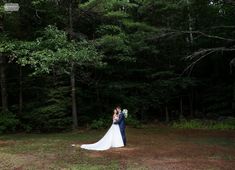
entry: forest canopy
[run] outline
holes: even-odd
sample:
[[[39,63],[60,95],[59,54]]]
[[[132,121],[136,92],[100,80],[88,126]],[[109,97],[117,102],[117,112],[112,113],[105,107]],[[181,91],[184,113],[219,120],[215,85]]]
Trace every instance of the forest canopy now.
[[[177,121],[181,119],[207,119],[218,120],[234,116],[235,110],[235,83],[234,79],[235,71],[235,27],[234,23],[235,13],[235,5],[234,1],[224,0],[31,0],[12,0],[11,3],[18,3],[20,7],[19,11],[11,12],[4,11],[4,5],[8,2],[1,0],[0,5],[0,67],[1,93],[0,132],[11,131],[18,129],[26,131],[51,131],[62,130],[84,126],[88,124],[97,127],[110,123],[113,109],[117,104],[129,110],[130,117],[129,124]]]

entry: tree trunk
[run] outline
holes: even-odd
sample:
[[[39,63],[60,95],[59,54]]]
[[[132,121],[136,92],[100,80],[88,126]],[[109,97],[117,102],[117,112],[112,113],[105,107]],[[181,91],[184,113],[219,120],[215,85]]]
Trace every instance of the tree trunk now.
[[[181,95],[180,100],[180,114],[179,118],[182,119],[183,119],[183,100]]]
[[[55,88],[56,86],[56,84],[57,80],[55,68],[53,68],[53,84]]]
[[[189,37],[191,45],[194,43],[194,39],[192,31],[193,31],[193,21],[190,11],[191,13],[190,8],[190,4],[189,0],[187,0],[188,12],[188,26],[190,33]]]
[[[97,104],[98,108],[98,110],[101,114],[103,112],[102,109],[102,102],[100,98],[100,91],[98,86],[98,82],[96,82],[96,102],[98,105]]]
[[[6,86],[7,88],[6,81],[6,76],[5,72],[6,68],[6,60],[5,55],[4,57],[1,53],[0,55],[0,72],[1,88],[1,92],[2,106],[2,110],[3,112],[8,111],[7,95],[7,93]]]
[[[75,75],[74,62],[72,62],[71,65],[71,82],[72,94],[71,92],[72,98],[72,111],[73,127],[74,129],[78,128],[78,122],[77,113],[76,98],[76,90],[75,79]]]
[[[69,36],[70,40],[72,40],[73,28],[73,9],[72,0],[70,0],[69,7]]]
[[[193,118],[194,116],[194,111],[193,108],[194,110],[193,105],[194,98],[193,94],[193,90],[192,90],[189,98],[190,112],[190,117]]]
[[[235,66],[235,58],[233,58],[230,62],[230,73],[233,80],[233,92],[232,107],[232,112],[234,115],[232,116],[235,116],[235,68],[234,70]]]
[[[169,113],[167,105],[165,107],[166,122],[169,122]]]
[[[232,116],[235,116],[235,81],[234,79],[233,88],[233,97],[232,106],[232,110],[234,115]],[[234,77],[235,79],[235,76],[233,76]]]
[[[22,114],[23,104],[23,88],[22,90],[23,86],[22,73],[22,66],[19,66],[19,114],[21,115]]]
[[[71,91],[72,101],[72,113],[73,127],[74,129],[78,128],[78,121],[77,112],[76,97],[76,93],[75,76],[75,64],[72,60],[71,65],[71,74],[70,72],[71,80],[71,87],[72,93]],[[69,36],[70,40],[72,40],[73,28],[73,0],[70,0],[69,7]]]
[[[141,122],[144,122],[145,118],[144,111],[145,113],[145,107],[142,107],[141,110]]]

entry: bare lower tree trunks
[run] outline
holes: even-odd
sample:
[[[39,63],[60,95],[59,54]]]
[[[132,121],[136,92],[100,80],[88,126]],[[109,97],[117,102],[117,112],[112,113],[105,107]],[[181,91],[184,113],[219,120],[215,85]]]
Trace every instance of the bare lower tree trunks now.
[[[19,66],[19,114],[22,114],[23,104],[23,87],[22,72],[22,66]]]
[[[72,111],[73,127],[74,129],[78,128],[78,121],[77,114],[76,99],[76,92],[75,77],[75,69],[74,62],[72,62],[71,65],[71,87],[72,93],[71,91],[72,99]]]
[[[7,91],[6,78],[6,72],[5,74],[6,66],[6,60],[5,55],[4,57],[1,53],[0,56],[0,77],[1,93],[2,109],[3,113],[4,111],[8,111],[7,95]]]

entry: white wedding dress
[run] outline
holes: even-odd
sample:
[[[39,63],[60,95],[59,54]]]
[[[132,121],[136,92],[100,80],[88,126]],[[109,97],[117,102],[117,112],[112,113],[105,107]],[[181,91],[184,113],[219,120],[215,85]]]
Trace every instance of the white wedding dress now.
[[[103,136],[104,137],[97,142],[92,144],[85,144],[81,145],[81,148],[89,150],[95,150],[100,151],[107,150],[113,147],[122,147],[124,146],[123,141],[121,134],[120,129],[118,124],[112,124],[107,133]]]

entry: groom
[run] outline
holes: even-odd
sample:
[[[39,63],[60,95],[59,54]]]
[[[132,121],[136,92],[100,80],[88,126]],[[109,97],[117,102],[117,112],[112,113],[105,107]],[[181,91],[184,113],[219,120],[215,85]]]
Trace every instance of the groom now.
[[[119,117],[118,121],[115,122],[115,124],[119,124],[120,130],[122,137],[124,145],[125,147],[126,145],[126,141],[125,126],[125,117],[123,113],[121,111],[121,107],[119,106],[117,106],[116,109],[119,115]]]

